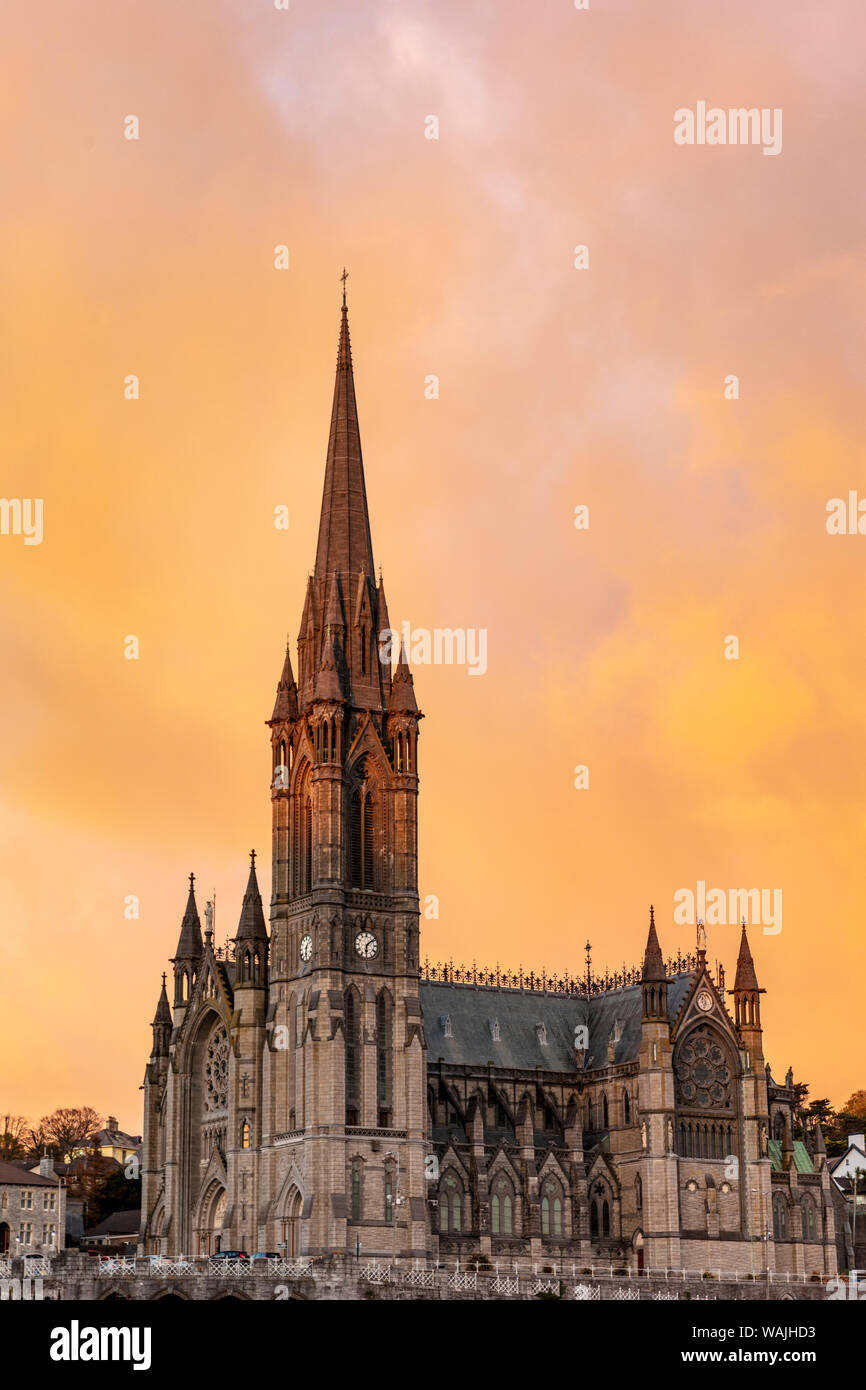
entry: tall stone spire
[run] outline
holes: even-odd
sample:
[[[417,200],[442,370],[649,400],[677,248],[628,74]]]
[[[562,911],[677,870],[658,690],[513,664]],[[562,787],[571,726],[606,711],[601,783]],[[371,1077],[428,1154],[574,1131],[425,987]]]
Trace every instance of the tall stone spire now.
[[[377,637],[383,625],[384,595],[376,588],[370,525],[356,401],[344,279],[343,298],[335,382],[315,565],[309,580],[299,633],[298,704],[300,712],[306,714],[321,690],[320,672],[333,661],[340,689],[328,675],[329,698],[344,700],[358,710],[369,710],[380,717],[386,708],[391,676],[378,659]]]
[[[315,577],[324,580],[336,573],[343,577],[343,597],[347,597],[346,580],[364,570],[369,577],[375,574],[354,382],[347,309],[344,286],[336,375],[315,568]]]

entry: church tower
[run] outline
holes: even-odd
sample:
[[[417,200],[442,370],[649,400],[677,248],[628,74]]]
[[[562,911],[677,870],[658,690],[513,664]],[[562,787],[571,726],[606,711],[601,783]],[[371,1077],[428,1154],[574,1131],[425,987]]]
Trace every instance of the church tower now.
[[[678,1170],[673,1140],[676,1107],[670,1023],[668,1011],[668,980],[651,907],[641,984],[642,1007],[638,1086],[642,1154],[643,1218],[646,1257],[649,1266],[676,1267],[680,1262]]]
[[[333,401],[315,565],[307,585],[298,638],[297,684],[287,649],[271,718],[273,853],[270,960],[269,1050],[265,1060],[263,1139],[276,1193],[271,1238],[295,1255],[343,1248],[373,1254],[423,1254],[426,1245],[424,1059],[419,996],[419,905],[417,883],[418,708],[405,652],[391,651],[384,587],[375,575],[344,289]]]
[[[742,1068],[741,1095],[743,1122],[742,1152],[739,1158],[744,1200],[745,1231],[749,1239],[760,1244],[768,1267],[772,1267],[774,1255],[772,1244],[767,1238],[770,1228],[772,1208],[771,1166],[768,1154],[769,1126],[769,1107],[760,1015],[760,989],[743,919],[733,994]]]

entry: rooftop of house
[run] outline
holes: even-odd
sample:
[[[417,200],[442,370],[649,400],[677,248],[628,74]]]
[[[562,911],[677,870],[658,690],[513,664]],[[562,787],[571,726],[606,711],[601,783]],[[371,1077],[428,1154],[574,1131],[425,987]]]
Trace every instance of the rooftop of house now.
[[[27,1188],[38,1186],[46,1186],[57,1187],[59,1183],[58,1177],[49,1177],[29,1170],[25,1165],[0,1160],[0,1185],[12,1185]]]
[[[86,1238],[114,1235],[119,1236],[136,1236],[139,1232],[141,1221],[141,1214],[140,1209],[130,1209],[112,1213],[96,1226],[85,1232]]]

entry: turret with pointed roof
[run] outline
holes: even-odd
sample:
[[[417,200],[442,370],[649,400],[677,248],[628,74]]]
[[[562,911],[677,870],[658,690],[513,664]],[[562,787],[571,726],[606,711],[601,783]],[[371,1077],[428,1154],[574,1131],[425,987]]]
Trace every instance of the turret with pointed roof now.
[[[397,667],[394,673],[388,703],[388,710],[393,713],[400,713],[417,714],[418,708],[415,697],[413,676],[409,667],[404,642],[401,642],[400,656]]]
[[[297,689],[294,678],[288,641],[287,642],[284,663],[277,689],[277,693],[273,713],[269,722],[273,724],[277,722],[292,721],[297,718],[298,710]]]
[[[267,940],[267,935],[262,902],[255,866],[256,853],[253,849],[250,853],[250,869],[239,922],[235,938],[238,942],[244,940]]]
[[[162,974],[162,987],[152,1025],[153,1033],[153,1042],[152,1057],[158,1057],[167,1056],[172,1023],[171,1013],[166,990],[166,973]]]
[[[196,876],[190,872],[189,879],[190,886],[187,903],[181,926],[177,949],[172,960],[174,968],[175,991],[174,1008],[184,1007],[190,996],[203,952],[203,944],[200,921],[195,899],[194,885]]]
[[[742,931],[737,964],[734,988],[735,994],[750,991],[760,992],[747,936],[745,918],[742,922]]]
[[[667,1002],[667,983],[665,967],[654,920],[654,907],[650,905],[650,919],[642,972],[642,1017],[644,1022],[660,1022],[666,1025],[668,1021]]]
[[[735,1010],[735,1021],[743,1046],[747,1049],[753,1065],[757,1066],[763,1061],[760,1010],[760,994],[764,992],[759,986],[747,936],[745,918],[742,919],[742,929],[733,994]]]
[[[236,977],[235,989],[247,986],[261,986],[265,983],[268,940],[261,897],[255,867],[255,850],[250,851],[250,869],[235,940]]]

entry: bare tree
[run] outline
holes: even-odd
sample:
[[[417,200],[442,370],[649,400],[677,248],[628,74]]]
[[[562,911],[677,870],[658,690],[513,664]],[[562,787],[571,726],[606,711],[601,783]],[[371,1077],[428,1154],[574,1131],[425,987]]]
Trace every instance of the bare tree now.
[[[28,1123],[25,1117],[6,1114],[0,1118],[2,1125],[0,1129],[0,1159],[7,1161],[23,1158],[26,1152],[26,1139]]]
[[[70,1159],[88,1150],[90,1136],[101,1127],[102,1121],[98,1113],[91,1107],[85,1106],[78,1108],[60,1108],[41,1120],[40,1127],[59,1158]]]

